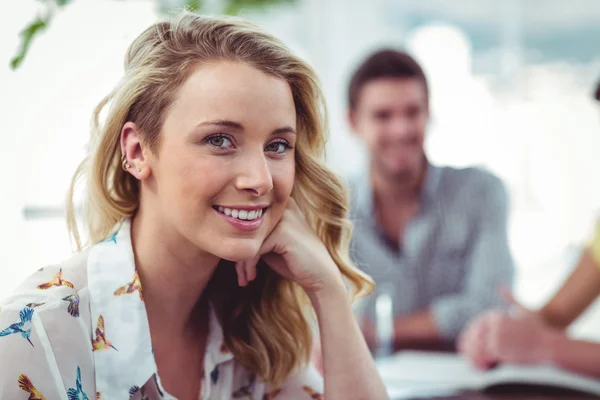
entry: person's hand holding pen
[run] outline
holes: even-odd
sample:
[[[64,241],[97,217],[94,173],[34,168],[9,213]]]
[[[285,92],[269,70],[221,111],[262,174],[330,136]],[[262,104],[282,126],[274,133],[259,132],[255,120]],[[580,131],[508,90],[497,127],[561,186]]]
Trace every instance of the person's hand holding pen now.
[[[498,290],[499,290],[500,295],[504,300],[508,307],[507,311],[508,315],[516,319],[531,319],[536,321],[541,324],[545,324],[544,323],[543,319],[539,313],[524,306],[514,298],[514,296],[511,290],[505,286],[501,286]]]
[[[508,310],[494,310],[488,311],[475,318],[463,331],[458,340],[458,350],[468,358],[477,368],[486,369],[492,368],[501,363],[526,364],[544,363],[551,360],[552,347],[556,339],[564,333],[548,326],[536,312],[524,307],[515,300],[509,290],[502,288],[501,292],[509,306]]]

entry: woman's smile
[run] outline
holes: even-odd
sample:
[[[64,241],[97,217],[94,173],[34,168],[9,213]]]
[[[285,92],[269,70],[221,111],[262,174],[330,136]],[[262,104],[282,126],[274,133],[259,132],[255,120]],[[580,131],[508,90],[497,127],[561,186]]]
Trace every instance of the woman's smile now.
[[[213,208],[222,218],[236,228],[245,231],[253,231],[258,229],[262,224],[263,220],[263,216],[267,211],[269,207],[268,205],[264,206],[228,206],[214,205]]]

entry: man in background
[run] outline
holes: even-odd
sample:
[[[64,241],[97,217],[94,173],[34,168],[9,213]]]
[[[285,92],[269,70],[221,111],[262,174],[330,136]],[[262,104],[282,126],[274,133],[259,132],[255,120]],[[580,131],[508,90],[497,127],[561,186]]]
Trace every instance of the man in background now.
[[[357,265],[373,277],[379,289],[365,300],[361,317],[365,337],[372,348],[376,346],[376,320],[374,304],[383,287],[391,294],[393,314],[393,344],[395,349],[438,346],[453,343],[465,324],[481,311],[503,305],[497,287],[512,284],[513,262],[507,240],[507,194],[503,183],[491,173],[475,168],[460,169],[431,165],[424,151],[424,141],[429,118],[429,92],[427,79],[418,63],[406,53],[393,50],[381,50],[369,56],[353,74],[348,91],[349,122],[352,129],[363,141],[369,154],[369,168],[351,181],[351,218],[355,224],[352,240],[352,256]]]

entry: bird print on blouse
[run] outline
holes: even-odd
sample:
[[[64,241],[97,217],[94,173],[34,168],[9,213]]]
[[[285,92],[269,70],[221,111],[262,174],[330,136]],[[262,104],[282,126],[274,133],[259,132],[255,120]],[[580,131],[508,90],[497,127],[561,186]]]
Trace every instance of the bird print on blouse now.
[[[118,228],[111,236],[106,238],[100,242],[112,242],[116,244],[117,242],[117,236],[119,232]]]
[[[21,389],[29,394],[28,400],[46,400],[42,393],[39,392],[32,383],[29,377],[23,374],[18,377],[18,384]]]
[[[68,296],[62,299],[63,301],[67,301],[69,304],[67,309],[70,315],[74,317],[79,317],[80,313],[79,314],[79,309],[80,297],[78,293],[74,293],[74,294]]]
[[[39,285],[36,287],[42,290],[46,290],[49,289],[53,287],[58,287],[65,286],[70,288],[74,288],[74,287],[73,283],[63,279],[62,276],[62,267],[59,271],[51,281]]]
[[[213,370],[210,375],[212,383],[215,384],[218,382],[220,371],[219,373],[219,368],[217,365]]]
[[[171,398],[157,382],[158,369],[152,355],[152,344],[146,308],[138,298],[143,293],[144,301],[148,297],[141,270],[137,274],[128,226],[116,238],[117,243],[103,243],[95,246],[60,265],[47,267],[41,272],[34,273],[7,302],[1,302],[0,327],[0,347],[7,351],[6,357],[0,360],[0,399],[67,400],[81,399],[124,400],[130,397],[129,389],[135,384],[140,387],[131,400]],[[301,386],[308,386],[322,393],[322,379],[313,369],[304,369],[276,387],[270,387],[237,360],[233,353],[234,345],[224,338],[222,322],[214,305],[209,302],[208,331],[204,363],[206,367],[204,383],[214,399],[241,400],[282,400],[288,398],[310,400],[312,395],[303,390]],[[50,366],[52,373],[43,369]]]
[[[143,297],[141,283],[137,270],[133,276],[133,280],[125,285],[117,289],[114,293],[115,296],[121,296],[126,294],[130,294],[134,293],[138,291],[141,300],[143,301]]]
[[[281,390],[282,389],[277,389],[269,393],[264,394],[263,399],[261,400],[276,400],[276,397],[280,394]]]
[[[315,391],[310,387],[306,386],[303,386],[302,389],[311,396],[310,398],[314,400],[324,400],[324,398],[323,394],[321,394]]]
[[[136,385],[134,386],[133,386],[129,389],[129,393],[130,397],[136,394],[140,389],[140,387]]]
[[[141,387],[137,386],[138,385],[133,386],[129,389],[129,393],[130,399],[141,400],[149,400],[162,399],[164,395],[158,383],[158,378],[156,374],[152,374],[154,375]]]
[[[33,317],[34,311],[32,308],[26,307],[20,311],[20,322],[13,323],[7,328],[1,331],[0,332],[0,337],[7,336],[14,334],[19,334],[30,343],[33,348],[34,346],[30,339],[31,333],[31,329],[29,326],[26,330],[25,325],[31,323]]]
[[[77,367],[76,383],[76,387],[74,388],[70,388],[67,392],[68,400],[89,400],[87,394],[83,391],[82,387],[81,378],[81,374],[80,367]]]
[[[96,333],[96,337],[92,342],[93,351],[102,350],[111,348],[118,351],[111,342],[107,340],[105,332],[104,318],[101,314],[98,318],[97,327],[95,333]]]

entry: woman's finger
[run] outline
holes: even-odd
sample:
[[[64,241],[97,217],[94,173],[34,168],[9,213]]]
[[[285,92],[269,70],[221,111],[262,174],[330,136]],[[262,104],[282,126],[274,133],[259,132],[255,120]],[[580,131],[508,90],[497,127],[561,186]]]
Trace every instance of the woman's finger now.
[[[236,262],[235,265],[236,270],[238,279],[238,285],[242,287],[247,285],[246,269],[244,265],[246,263],[242,261],[239,262]]]
[[[485,370],[489,368],[491,361],[491,357],[488,346],[489,344],[489,337],[487,336],[486,327],[482,327],[482,328],[473,339],[471,354],[472,359],[475,366],[479,369]]]
[[[464,333],[459,337],[458,344],[459,351],[467,357],[476,368],[484,370],[489,368],[493,364],[495,357],[490,353],[489,344],[490,339],[489,334],[490,324],[492,315],[486,314],[479,317],[467,327]]]
[[[471,321],[470,321],[460,334],[457,340],[457,350],[462,353],[469,354],[471,353],[474,345],[475,340],[480,336],[480,331],[482,330],[482,326],[485,321],[485,315],[481,315],[476,317]]]
[[[257,265],[260,259],[260,256],[258,256],[254,258],[245,262],[244,261],[245,271],[245,275],[248,283],[256,279],[257,273]]]
[[[280,226],[279,224],[265,240],[259,251],[259,254],[262,258],[269,266],[272,269],[277,273],[285,278],[290,279],[291,277],[287,270],[287,266],[282,255],[285,251],[285,247],[280,244],[280,233],[279,235]]]

